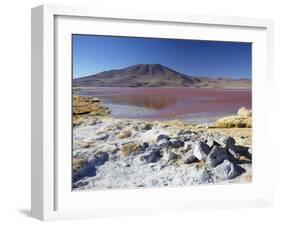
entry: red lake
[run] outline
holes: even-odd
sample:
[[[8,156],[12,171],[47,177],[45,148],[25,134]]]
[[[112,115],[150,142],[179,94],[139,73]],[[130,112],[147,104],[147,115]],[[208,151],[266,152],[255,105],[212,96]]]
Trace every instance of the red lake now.
[[[236,114],[240,107],[245,107],[251,109],[252,99],[251,90],[229,89],[186,88],[159,88],[153,87],[127,88],[98,87],[90,87],[77,90],[74,91],[75,94],[97,97],[101,99],[110,109],[112,115],[117,117],[154,120],[168,120],[177,119],[189,122],[211,122],[219,118],[227,115]]]

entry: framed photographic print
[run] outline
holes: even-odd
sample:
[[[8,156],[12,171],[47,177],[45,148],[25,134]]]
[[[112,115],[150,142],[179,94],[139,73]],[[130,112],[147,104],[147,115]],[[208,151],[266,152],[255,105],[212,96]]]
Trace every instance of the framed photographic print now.
[[[44,220],[182,211],[191,209],[236,207],[268,205],[272,203],[272,180],[266,172],[272,168],[272,153],[265,135],[268,129],[266,123],[272,74],[272,20],[226,17],[185,15],[145,12],[129,12],[45,5],[32,9],[32,216]]]

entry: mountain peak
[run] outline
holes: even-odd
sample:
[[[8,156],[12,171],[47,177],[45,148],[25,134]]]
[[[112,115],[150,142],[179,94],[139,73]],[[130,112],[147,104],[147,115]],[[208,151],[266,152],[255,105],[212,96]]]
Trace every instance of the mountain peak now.
[[[196,88],[200,87],[211,88],[211,87],[215,88],[232,87],[235,85],[235,87],[250,87],[250,82],[238,80],[233,82],[233,79],[217,79],[190,76],[176,71],[172,69],[162,65],[158,63],[152,64],[140,64],[132,65],[122,69],[118,69],[106,71],[97,74],[79,78],[73,80],[73,86],[76,87],[191,87]]]
[[[157,63],[153,63],[155,64],[137,64],[129,66],[128,68],[137,67],[152,67],[150,68],[155,67],[153,68],[159,67],[157,68],[162,67],[166,67],[162,65]]]
[[[162,73],[166,70],[168,69],[168,68],[160,64],[137,64],[128,67],[124,69],[125,71],[126,72],[127,72],[139,75],[145,75],[150,74],[150,75]]]

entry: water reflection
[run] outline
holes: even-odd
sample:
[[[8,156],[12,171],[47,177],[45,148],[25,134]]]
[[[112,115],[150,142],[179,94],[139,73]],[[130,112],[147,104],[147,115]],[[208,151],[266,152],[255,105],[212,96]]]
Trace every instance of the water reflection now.
[[[92,87],[74,92],[80,95],[87,95],[97,97],[103,100],[105,103],[115,107],[116,111],[112,111],[113,116],[117,112],[115,116],[119,116],[132,118],[132,115],[136,115],[137,118],[150,119],[165,119],[185,117],[195,117],[196,115],[201,117],[216,116],[236,113],[239,108],[243,106],[251,109],[251,90],[233,90],[211,89],[174,88],[156,88],[152,87],[146,88],[126,88]]]
[[[171,105],[175,104],[177,100],[177,98],[172,96],[158,96],[138,95],[116,95],[118,96],[105,97],[103,98],[107,101],[113,103],[131,105],[135,106],[142,107],[159,110],[166,108]]]

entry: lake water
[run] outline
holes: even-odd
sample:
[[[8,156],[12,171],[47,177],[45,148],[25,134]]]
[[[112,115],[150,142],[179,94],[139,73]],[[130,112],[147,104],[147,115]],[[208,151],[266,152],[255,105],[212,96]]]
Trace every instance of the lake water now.
[[[243,106],[251,109],[251,90],[235,90],[188,88],[156,88],[152,87],[130,88],[94,87],[79,90],[75,90],[74,94],[98,97],[110,108],[113,116],[125,118],[129,118],[153,120],[170,120],[177,119],[188,122],[201,123],[207,123],[215,121],[219,118],[227,115],[236,114],[239,108]]]

